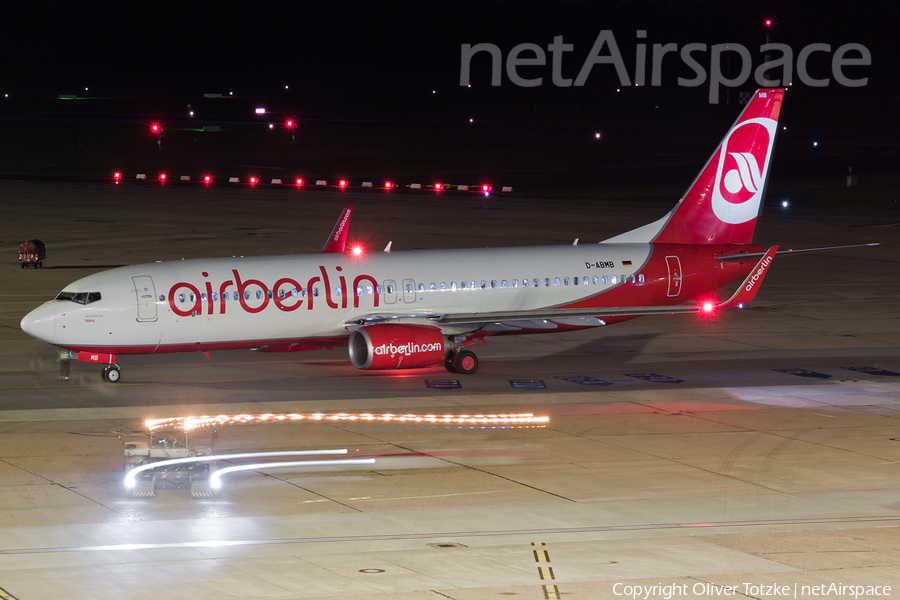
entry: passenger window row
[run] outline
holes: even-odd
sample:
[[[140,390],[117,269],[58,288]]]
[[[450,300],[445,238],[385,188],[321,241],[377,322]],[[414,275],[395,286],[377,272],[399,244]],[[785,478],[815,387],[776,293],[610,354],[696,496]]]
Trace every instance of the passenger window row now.
[[[485,280],[471,282],[463,281],[458,284],[452,281],[449,285],[445,282],[436,283],[432,282],[428,287],[429,291],[446,290],[486,289],[489,287],[493,289],[511,289],[527,288],[531,285],[536,288],[541,287],[541,281],[539,277],[532,280],[526,278],[521,280],[515,279],[509,280],[493,280],[489,283]],[[643,284],[645,280],[644,274],[615,276],[586,276],[543,278],[543,287],[551,287],[551,281],[553,287],[567,286],[590,285],[605,285],[623,283],[636,283]],[[421,283],[417,285],[419,291],[425,291],[425,285]],[[412,291],[412,285],[407,283],[407,291]]]
[[[539,288],[542,284],[540,278],[524,279],[492,280],[450,282],[430,283],[427,288],[431,291],[491,289],[526,289],[530,287]],[[645,280],[644,274],[615,276],[586,276],[543,278],[543,287],[606,285],[622,283],[634,283],[643,284]],[[356,291],[357,296],[387,293],[392,294],[397,291],[392,283],[385,286],[376,285],[357,286]],[[100,293],[80,294],[61,292],[56,300],[69,300],[83,304],[92,302],[100,299]],[[266,298],[273,299],[275,291],[258,289],[254,291],[244,290],[244,300],[262,300],[264,293]],[[277,292],[279,298],[295,297],[307,298],[308,289],[282,289]],[[178,302],[183,303],[187,301],[194,303],[197,299],[194,293],[180,293],[177,297]],[[343,294],[343,288],[337,285],[334,289],[334,295],[340,298]],[[405,291],[411,294],[414,290],[413,283],[405,283]],[[238,291],[232,291],[230,297],[234,301],[238,301],[240,296]],[[319,297],[319,287],[312,287],[312,297]],[[214,302],[219,301],[219,295],[214,291],[209,299]],[[425,283],[418,283],[417,291],[422,292],[426,291]],[[229,299],[229,292],[224,292],[220,298],[223,302]],[[207,302],[207,294],[204,292],[199,295],[202,302]],[[165,295],[159,295],[159,301],[165,302]]]

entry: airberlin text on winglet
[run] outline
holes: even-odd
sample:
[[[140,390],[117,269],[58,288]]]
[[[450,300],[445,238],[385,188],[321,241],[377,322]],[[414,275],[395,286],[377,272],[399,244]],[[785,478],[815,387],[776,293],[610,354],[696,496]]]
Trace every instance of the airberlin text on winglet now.
[[[339,301],[334,299],[332,286],[326,267],[319,265],[320,276],[310,277],[305,288],[295,279],[290,277],[279,278],[271,288],[258,279],[242,279],[237,269],[232,269],[233,279],[224,280],[218,287],[218,312],[212,282],[208,281],[204,282],[205,294],[202,294],[197,286],[189,282],[177,282],[169,289],[168,296],[169,307],[177,315],[183,317],[202,315],[206,303],[206,315],[225,314],[227,305],[236,302],[226,300],[227,294],[233,291],[237,293],[237,300],[242,310],[248,313],[255,314],[264,310],[271,300],[276,307],[285,312],[290,312],[300,308],[307,299],[307,310],[313,310],[315,293],[302,294],[304,289],[311,290],[318,281],[323,284],[326,304],[330,309],[348,308],[348,286],[341,266],[336,266],[335,270],[339,273]],[[353,308],[359,308],[360,283],[367,282],[374,287],[378,285],[374,277],[367,274],[360,274],[353,279]],[[261,303],[257,306],[252,306],[248,301],[252,297],[247,290],[252,287],[257,288],[261,292],[257,298]],[[176,299],[183,303],[187,298],[181,290],[187,290],[190,294],[191,306],[186,310],[176,305]],[[373,294],[374,307],[378,308],[380,294]],[[210,277],[208,272],[201,272],[204,278]],[[290,292],[282,295],[283,290]]]

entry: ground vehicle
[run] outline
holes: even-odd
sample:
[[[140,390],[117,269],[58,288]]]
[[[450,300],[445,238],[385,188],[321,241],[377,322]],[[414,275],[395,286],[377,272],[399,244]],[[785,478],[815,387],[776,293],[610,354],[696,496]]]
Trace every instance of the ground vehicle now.
[[[134,497],[154,497],[156,489],[190,490],[192,497],[210,497],[214,495],[209,485],[209,478],[216,469],[216,462],[189,462],[184,464],[167,465],[142,471],[135,477],[135,485],[127,491]],[[175,459],[211,455],[211,448],[207,446],[190,446],[187,433],[183,432],[183,442],[176,439],[176,431],[151,432],[147,435],[124,436],[124,471],[126,475],[132,470],[140,466]]]
[[[35,239],[20,243],[18,256],[21,264],[21,268],[26,268],[29,264],[33,265],[37,268],[42,267],[42,260],[46,258],[46,249],[44,244],[40,240]]]

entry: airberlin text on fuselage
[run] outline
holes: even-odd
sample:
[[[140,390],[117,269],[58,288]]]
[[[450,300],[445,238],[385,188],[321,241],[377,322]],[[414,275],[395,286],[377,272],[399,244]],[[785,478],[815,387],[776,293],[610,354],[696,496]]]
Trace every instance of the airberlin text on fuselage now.
[[[359,308],[360,284],[366,281],[376,288],[377,282],[371,275],[361,274],[354,278],[352,287],[348,288],[341,266],[334,267],[338,273],[339,291],[333,288],[325,267],[319,266],[320,276],[309,277],[305,289],[295,278],[281,276],[271,287],[257,279],[242,279],[237,268],[231,271],[233,278],[221,282],[215,289],[212,281],[206,281],[198,286],[188,282],[178,282],[171,287],[168,294],[169,306],[174,313],[183,317],[202,315],[225,314],[228,305],[238,304],[243,311],[253,314],[263,311],[271,301],[281,311],[290,312],[301,308],[305,300],[307,310],[313,310],[316,295],[308,291],[304,298],[303,290],[313,290],[316,284],[321,282],[324,292],[324,301],[330,309],[347,309],[349,292],[353,292],[353,308]],[[179,292],[190,293],[190,303],[177,302]],[[379,293],[373,294],[374,308],[379,306]],[[233,292],[237,292],[237,300],[227,300]],[[204,278],[210,277],[207,272],[201,272]]]

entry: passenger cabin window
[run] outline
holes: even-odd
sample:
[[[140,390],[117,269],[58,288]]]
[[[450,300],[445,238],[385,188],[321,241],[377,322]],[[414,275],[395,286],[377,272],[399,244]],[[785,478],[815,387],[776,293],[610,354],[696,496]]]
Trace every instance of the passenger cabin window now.
[[[502,280],[501,283],[501,287],[502,289],[506,289],[507,287],[507,280]]]
[[[497,281],[495,280],[491,280],[491,287],[492,289],[496,289],[497,287]]]
[[[423,283],[419,283],[418,286],[418,291],[423,292],[425,289],[425,287]]]
[[[616,284],[617,282],[617,278],[614,274],[612,277],[611,275],[611,282],[612,284]]]
[[[436,285],[433,281],[431,284],[430,282],[430,291],[435,291],[436,289]]]
[[[603,285],[607,285],[608,283],[608,277],[604,275],[603,277],[602,275],[602,283]]]
[[[481,289],[486,289],[486,285],[487,285],[485,280],[482,280],[480,285]]]
[[[451,282],[451,286],[450,287],[451,291],[456,291],[457,289],[457,284],[454,280],[454,282]]]
[[[599,284],[599,280],[598,276],[593,276],[592,279],[593,284],[595,285]]]
[[[464,280],[460,282],[460,288],[463,290],[467,289],[467,282]]]
[[[638,279],[639,283],[643,284],[645,282],[645,278],[643,274],[639,274]]]
[[[555,286],[560,286],[560,278],[555,276],[554,281]]]

